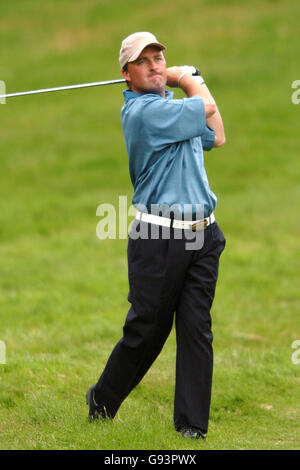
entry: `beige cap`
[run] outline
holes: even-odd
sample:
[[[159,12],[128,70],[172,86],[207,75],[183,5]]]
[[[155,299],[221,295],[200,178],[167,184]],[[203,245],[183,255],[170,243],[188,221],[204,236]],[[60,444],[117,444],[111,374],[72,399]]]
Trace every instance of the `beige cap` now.
[[[152,33],[146,32],[138,32],[130,35],[123,40],[121,46],[119,58],[119,62],[122,69],[128,62],[131,62],[137,59],[144,48],[151,45],[159,47],[161,50],[165,50],[166,48],[163,44],[159,43],[156,38]]]

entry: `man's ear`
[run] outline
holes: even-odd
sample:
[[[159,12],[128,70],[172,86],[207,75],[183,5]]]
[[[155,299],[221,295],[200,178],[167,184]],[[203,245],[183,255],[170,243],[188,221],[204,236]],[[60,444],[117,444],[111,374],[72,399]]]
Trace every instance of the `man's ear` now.
[[[121,70],[123,78],[128,82],[132,81],[131,80],[130,78],[130,74],[129,72],[124,70],[124,69]]]

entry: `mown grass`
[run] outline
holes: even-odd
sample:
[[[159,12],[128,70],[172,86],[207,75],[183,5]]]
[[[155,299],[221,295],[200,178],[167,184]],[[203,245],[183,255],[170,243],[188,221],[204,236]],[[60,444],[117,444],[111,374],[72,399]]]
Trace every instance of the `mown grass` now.
[[[169,64],[191,63],[199,66],[221,109],[227,133],[227,145],[206,155],[206,167],[212,188],[220,198],[216,215],[227,239],[227,247],[221,258],[220,278],[213,310],[215,365],[209,436],[205,442],[185,441],[174,432],[172,421],[174,385],[175,336],[173,331],[160,356],[141,383],[124,403],[114,422],[89,424],[84,397],[87,387],[97,379],[114,345],[122,333],[122,324],[129,306],[126,255],[126,240],[98,240],[96,236],[96,208],[102,203],[118,204],[119,195],[132,195],[120,121],[123,87],[117,86],[19,98],[0,106],[0,339],[7,344],[7,364],[0,366],[0,449],[299,449],[299,366],[292,363],[292,342],[299,337],[299,185],[299,107],[291,103],[291,82],[300,78],[298,29],[299,5],[294,1],[200,1],[177,1],[115,2],[90,0],[82,2],[56,1],[44,3],[16,0],[2,5],[0,24],[0,79],[6,82],[8,92],[120,77],[117,57],[121,39],[135,30],[152,30],[168,47],[166,55]]]

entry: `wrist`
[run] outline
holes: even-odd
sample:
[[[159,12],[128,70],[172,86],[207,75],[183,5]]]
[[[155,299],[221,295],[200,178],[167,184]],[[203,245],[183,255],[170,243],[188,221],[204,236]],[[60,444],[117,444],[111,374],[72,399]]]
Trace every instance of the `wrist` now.
[[[194,76],[193,78],[196,82],[200,84],[204,84],[205,82],[204,78],[200,75],[198,76]]]
[[[184,76],[189,76],[195,81],[199,84],[201,84],[205,83],[204,78],[200,75],[196,75],[198,76],[193,75],[188,71],[183,71],[179,77],[178,80],[178,87],[181,87],[180,83]]]

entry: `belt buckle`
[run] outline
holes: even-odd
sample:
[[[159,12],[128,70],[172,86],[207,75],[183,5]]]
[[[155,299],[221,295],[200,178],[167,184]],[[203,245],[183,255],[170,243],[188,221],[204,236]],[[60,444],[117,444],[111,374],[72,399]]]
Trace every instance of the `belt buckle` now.
[[[192,227],[192,231],[201,230],[203,230],[207,228],[208,224],[208,220],[206,218],[202,220],[193,224]]]

